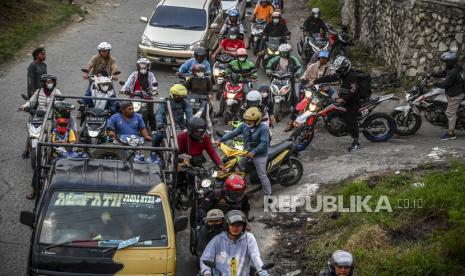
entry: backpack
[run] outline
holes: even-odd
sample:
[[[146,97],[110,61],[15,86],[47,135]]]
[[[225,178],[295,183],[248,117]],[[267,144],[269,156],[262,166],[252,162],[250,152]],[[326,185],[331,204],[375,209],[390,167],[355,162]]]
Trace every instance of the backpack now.
[[[353,71],[356,75],[357,79],[358,93],[362,101],[366,100],[370,98],[372,93],[372,80],[370,74],[364,72],[359,70],[355,70]]]

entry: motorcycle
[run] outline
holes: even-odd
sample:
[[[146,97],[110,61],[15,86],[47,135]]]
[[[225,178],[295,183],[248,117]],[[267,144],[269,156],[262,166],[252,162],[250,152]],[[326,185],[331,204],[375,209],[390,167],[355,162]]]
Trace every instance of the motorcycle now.
[[[263,32],[267,24],[267,20],[256,19],[251,26],[251,45],[250,45],[253,50],[254,55],[257,55],[260,50],[260,47],[262,43],[263,36]]]
[[[293,76],[293,74],[285,72],[277,71],[272,73],[272,78],[270,86],[274,101],[275,118],[278,122],[284,115],[285,109],[289,110],[290,106],[290,100],[292,88],[291,84],[292,84],[291,80]]]
[[[343,27],[341,31],[338,31],[335,27],[328,23],[326,23],[326,25],[329,31],[330,51],[330,59],[331,61],[335,59],[336,57],[341,56],[347,56],[347,47],[353,44],[347,32],[347,28]]]
[[[250,268],[250,274],[256,276],[258,276],[260,272],[272,269],[274,267],[274,263],[265,263],[260,270],[257,270],[257,268],[253,267]],[[223,273],[219,270],[216,267],[216,265],[214,261],[209,260],[205,260],[204,259],[203,264],[209,267],[213,270],[217,272],[213,274],[216,275],[223,276]]]
[[[212,120],[213,110],[213,105],[211,97],[207,95],[192,94],[192,93],[187,96],[187,99],[190,103],[193,109],[193,111],[194,117],[198,117],[203,119],[206,121],[207,125],[207,132],[210,136],[213,132],[213,124],[214,124]]]
[[[220,114],[222,113],[224,123],[226,126],[230,122],[238,119],[238,114],[241,106],[245,98],[245,86],[251,87],[251,83],[248,80],[240,81],[240,75],[233,73],[226,83],[224,89],[220,104]]]
[[[225,82],[225,78],[224,73],[229,64],[233,59],[231,56],[224,54],[220,55],[219,55],[215,62],[213,66],[213,75],[212,73],[213,79],[214,87],[217,92],[218,90],[218,93],[216,93],[216,100],[220,100],[224,87]]]
[[[305,62],[305,63],[309,63],[315,53],[318,53],[323,50],[329,50],[330,46],[330,42],[325,36],[320,33],[310,34],[310,35],[304,32],[301,37],[301,39],[297,45],[297,49],[299,54]],[[303,29],[303,27],[300,28]]]
[[[156,160],[152,160],[152,157],[147,157],[143,151],[139,150],[134,150],[130,147],[142,146],[145,144],[145,140],[143,137],[136,135],[118,135],[115,139],[109,141],[109,142],[117,145],[121,145],[128,146],[128,149],[94,149],[88,154],[94,159],[107,159],[127,161],[132,161],[142,163],[152,163]]]
[[[422,114],[429,123],[435,126],[439,126],[444,128],[448,128],[448,120],[445,114],[447,107],[447,98],[445,94],[445,90],[438,88],[428,89],[427,83],[431,78],[427,76],[422,79],[422,80],[419,86],[413,86],[410,91],[406,94],[406,105],[395,108],[391,115],[394,118],[397,125],[397,129],[396,133],[402,136],[414,135],[420,129],[422,122]],[[465,101],[461,103],[457,112],[457,116],[456,129],[461,130],[465,130]]]
[[[264,59],[263,66],[265,68],[269,61],[280,54],[278,50],[281,43],[283,43],[287,41],[287,37],[268,37],[268,38],[265,44],[265,51],[263,59]]]
[[[293,141],[285,140],[277,144],[269,147],[268,154],[268,158],[266,167],[268,176],[272,185],[279,184],[286,187],[296,184],[301,178],[303,174],[303,164],[297,156],[297,154]],[[238,165],[241,158],[247,158],[247,151],[235,149],[231,148],[222,142],[219,146],[221,151],[223,152],[223,161],[224,165],[229,171],[233,171]],[[249,175],[249,180],[251,184],[259,184],[260,182],[253,163],[252,160],[247,160],[249,161],[244,171],[245,175]],[[257,187],[248,192],[254,192],[260,190],[262,186],[258,185]]]
[[[106,131],[106,127],[107,119],[111,113],[109,110],[92,108],[86,108],[85,106],[81,106],[81,110],[82,114],[81,126],[84,125],[80,135],[80,139],[83,143],[92,144],[100,144],[105,143],[109,140]]]
[[[90,88],[93,89],[98,89],[95,86],[95,80],[100,76],[96,75],[89,75],[88,79],[89,79],[90,84]],[[90,74],[90,72],[89,70],[84,68],[85,69],[81,69],[82,72],[86,74]],[[113,75],[116,76],[122,73],[119,71],[115,71]]]
[[[148,106],[148,102],[139,102],[135,101],[131,103],[133,104],[134,112],[139,113],[143,118],[148,132],[151,133],[152,131],[153,130],[149,120],[149,116],[154,116],[153,114],[149,114]],[[133,99],[152,100],[152,99],[154,95],[153,93],[142,90],[138,90],[134,91],[123,91],[124,94],[129,96],[129,99]],[[151,85],[157,87],[158,83],[157,84],[156,82]],[[121,80],[120,85],[124,85],[124,81],[123,83]]]
[[[42,127],[45,117],[46,111],[42,110],[36,110],[31,109],[27,110],[30,114],[27,124],[27,129],[28,133],[30,158],[31,162],[31,166],[33,170],[36,168],[38,162],[37,157],[38,143]]]

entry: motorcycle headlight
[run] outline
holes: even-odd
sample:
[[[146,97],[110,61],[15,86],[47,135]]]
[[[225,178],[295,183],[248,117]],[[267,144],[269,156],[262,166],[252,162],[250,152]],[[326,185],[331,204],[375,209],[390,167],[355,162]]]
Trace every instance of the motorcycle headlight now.
[[[140,111],[142,105],[141,102],[132,102],[133,108],[134,108],[134,112],[136,112]]]
[[[290,89],[291,88],[287,85],[285,86],[283,86],[280,91],[280,94],[283,95],[288,93]]]
[[[201,47],[202,45],[201,46],[201,41],[198,41],[194,43],[188,46],[187,45],[187,50],[192,51],[196,49],[197,48]]]
[[[88,133],[91,138],[95,138],[99,136],[98,135],[100,131],[98,130],[88,130]]]
[[[28,129],[31,137],[34,138],[39,138],[40,135],[41,125],[37,127],[36,128],[33,124],[29,124]]]
[[[280,52],[279,51],[275,51],[275,53],[274,53],[276,56],[280,54]]]
[[[272,49],[268,48],[267,51],[269,55],[273,55],[273,53],[274,53]]]
[[[235,94],[231,93],[227,93],[227,99],[234,99],[235,98]]]
[[[310,90],[305,90],[305,97],[308,98],[312,98],[313,96],[313,92]]]
[[[149,47],[153,47],[153,45],[150,39],[144,35],[142,35],[141,38],[140,44],[143,46]]]
[[[311,102],[309,105],[309,111],[314,112],[317,110],[317,105],[315,103]]]
[[[271,92],[275,95],[279,95],[279,89],[277,85],[273,84],[271,86]]]
[[[408,92],[405,97],[405,100],[408,101],[411,96],[410,92],[409,94]]]
[[[220,69],[218,68],[214,68],[213,72],[213,76],[217,77],[217,75],[218,77],[220,73]]]
[[[205,189],[210,187],[212,183],[210,179],[204,179],[203,181],[202,179],[201,186],[201,187]]]

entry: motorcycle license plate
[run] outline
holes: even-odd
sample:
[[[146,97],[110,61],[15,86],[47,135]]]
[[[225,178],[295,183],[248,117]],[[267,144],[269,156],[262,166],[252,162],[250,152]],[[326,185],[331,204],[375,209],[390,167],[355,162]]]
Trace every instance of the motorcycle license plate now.
[[[32,139],[31,142],[31,147],[33,148],[37,148],[38,140],[39,139]]]
[[[256,36],[254,36],[254,41],[258,41],[258,37]]]
[[[279,102],[283,99],[282,98],[281,96],[276,96],[274,97],[275,101],[275,102]]]

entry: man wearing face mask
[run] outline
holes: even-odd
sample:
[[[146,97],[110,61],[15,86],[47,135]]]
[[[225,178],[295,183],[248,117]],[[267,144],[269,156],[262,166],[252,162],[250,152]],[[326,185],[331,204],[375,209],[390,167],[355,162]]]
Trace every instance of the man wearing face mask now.
[[[217,49],[212,56],[212,60],[216,60],[216,56],[221,53],[226,54],[232,56],[236,56],[237,52],[238,49],[245,48],[245,45],[243,40],[238,38],[238,31],[237,27],[231,27],[229,30],[228,37],[222,40],[219,47]]]
[[[46,111],[49,105],[52,104],[52,100],[55,95],[62,95],[61,91],[56,88],[57,80],[56,76],[48,74],[42,75],[40,80],[41,82],[42,88],[36,90],[26,103],[19,107],[19,110],[25,111],[26,109],[41,110]],[[26,141],[25,150],[22,155],[24,159],[29,157],[29,135]]]
[[[211,68],[210,64],[206,58],[206,52],[204,48],[203,47],[199,47],[194,50],[194,57],[188,60],[183,64],[181,65],[176,73],[176,77],[180,77],[186,74],[192,74],[192,69],[194,65],[199,64],[203,65],[205,69],[205,73],[208,75],[211,75]]]
[[[206,76],[205,72],[206,70],[204,66],[200,64],[195,64],[192,69],[193,77],[188,79],[185,85],[187,89],[190,93],[201,95],[209,95],[213,88],[212,81],[211,83],[211,78]]]
[[[263,32],[264,38],[261,42],[260,51],[257,55],[256,67],[259,68],[265,54],[265,50],[264,52],[266,41],[271,37],[281,37],[281,43],[287,42],[290,38],[290,31],[289,31],[286,23],[283,19],[280,12],[276,11],[272,13],[272,24],[267,24]]]
[[[202,255],[205,248],[209,242],[214,237],[218,234],[221,233],[224,228],[223,224],[224,222],[224,214],[222,210],[218,209],[212,209],[208,211],[207,216],[203,219],[203,223],[199,225],[199,226],[196,230],[198,234],[197,235],[198,240],[195,245],[195,254],[200,257]]]
[[[323,34],[321,35],[326,35],[329,31],[324,21],[320,18],[321,16],[321,12],[319,8],[313,8],[311,12],[313,13],[305,20],[305,21],[303,25],[303,30],[306,35],[312,35],[318,33]]]
[[[237,59],[232,60],[225,71],[225,76],[229,76],[234,73],[240,75],[240,81],[244,82],[248,80],[257,78],[257,70],[254,63],[248,59],[247,49],[243,48],[237,49]],[[244,86],[244,89],[248,89],[248,86]]]
[[[242,40],[244,37],[245,31],[242,22],[240,22],[239,17],[240,16],[239,11],[238,11],[234,9],[229,11],[228,12],[228,17],[225,21],[219,33],[220,37],[224,37],[228,33],[230,28],[235,27],[239,29],[239,36]]]
[[[123,87],[121,88],[120,93],[125,93],[131,94],[137,91],[145,91],[154,96],[158,95],[158,91],[157,88],[158,84],[156,79],[154,75],[150,70],[151,64],[149,60],[145,58],[140,58],[137,62],[137,70],[132,73],[128,78]],[[156,126],[154,114],[154,103],[147,103],[148,113],[148,122],[152,130],[156,130]]]

